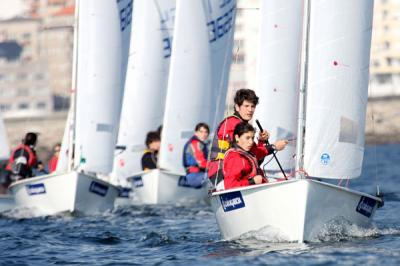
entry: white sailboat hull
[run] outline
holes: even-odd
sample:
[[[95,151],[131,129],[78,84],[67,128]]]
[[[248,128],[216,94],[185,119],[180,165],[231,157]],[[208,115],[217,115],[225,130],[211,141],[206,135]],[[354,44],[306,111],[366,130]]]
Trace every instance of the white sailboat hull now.
[[[164,171],[157,169],[146,172],[141,173],[143,174],[136,175],[130,178],[134,191],[134,204],[182,204],[198,202],[206,200],[208,192],[207,186],[204,186],[198,189],[179,185],[179,180],[181,175]]]
[[[13,209],[15,207],[15,203],[14,198],[12,195],[7,194],[5,195],[0,195],[0,212],[7,211]]]
[[[242,234],[268,227],[275,230],[277,229],[285,240],[301,242],[315,240],[327,224],[337,220],[344,221],[364,227],[369,225],[380,199],[366,194],[318,181],[307,179],[301,179],[282,182],[272,183],[235,189],[213,193],[211,202],[223,239],[230,239],[238,237]]]
[[[9,188],[15,198],[16,208],[25,208],[34,210],[34,213],[38,215],[52,215],[65,212],[71,213],[75,212],[87,214],[91,214],[101,212],[113,208],[115,200],[119,192],[118,188],[94,176],[83,173],[71,172],[70,173],[58,174],[36,177],[15,182]]]

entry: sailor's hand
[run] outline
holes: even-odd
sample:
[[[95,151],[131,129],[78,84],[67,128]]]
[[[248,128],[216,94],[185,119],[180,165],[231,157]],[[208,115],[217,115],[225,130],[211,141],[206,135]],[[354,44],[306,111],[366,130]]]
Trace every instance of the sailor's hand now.
[[[280,151],[284,149],[288,143],[288,140],[277,140],[279,141],[275,142],[274,147],[275,145],[275,150]]]
[[[264,178],[260,175],[257,175],[253,177],[253,179],[256,185],[257,184],[261,184],[263,179]]]
[[[264,142],[265,142],[267,141],[269,137],[269,133],[267,131],[263,131],[259,133],[259,135],[258,139]]]

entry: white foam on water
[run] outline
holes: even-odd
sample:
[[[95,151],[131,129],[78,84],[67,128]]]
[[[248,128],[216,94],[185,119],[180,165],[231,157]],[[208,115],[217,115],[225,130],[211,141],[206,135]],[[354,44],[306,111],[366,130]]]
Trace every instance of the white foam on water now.
[[[400,235],[400,228],[379,228],[375,226],[365,227],[358,226],[347,221],[343,220],[340,221],[336,220],[325,225],[315,238],[310,242],[327,242],[349,240],[355,238],[374,238],[379,237],[385,235]]]
[[[283,233],[280,229],[270,226],[266,226],[258,230],[252,231],[251,231],[240,236],[239,239],[242,240],[250,239],[260,241],[272,243],[290,242],[288,236]]]
[[[2,214],[4,217],[16,219],[27,219],[37,217],[44,216],[42,212],[34,208],[15,208],[13,209],[2,213]]]

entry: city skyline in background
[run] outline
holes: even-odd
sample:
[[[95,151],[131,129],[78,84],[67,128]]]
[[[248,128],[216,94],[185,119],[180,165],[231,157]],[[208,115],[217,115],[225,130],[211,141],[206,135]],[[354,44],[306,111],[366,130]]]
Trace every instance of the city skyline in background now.
[[[18,118],[47,116],[59,111],[66,111],[69,106],[69,99],[71,88],[73,41],[74,7],[74,0],[6,0],[0,3],[0,110],[4,118]],[[370,97],[388,97],[400,94],[400,1],[390,0],[375,0],[373,36],[371,49],[370,78]],[[234,46],[232,53],[233,59],[231,68],[229,85],[228,102],[236,89],[244,87],[255,89],[257,80],[256,75],[257,70],[258,44],[259,13],[260,0],[238,0],[238,6],[235,29]]]

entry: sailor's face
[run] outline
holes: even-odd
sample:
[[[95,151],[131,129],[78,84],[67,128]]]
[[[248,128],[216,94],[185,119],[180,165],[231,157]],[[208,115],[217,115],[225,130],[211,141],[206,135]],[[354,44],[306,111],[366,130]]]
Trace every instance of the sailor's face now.
[[[244,100],[242,104],[240,106],[236,104],[235,106],[235,110],[240,114],[241,118],[247,121],[250,121],[252,118],[254,114],[256,105],[246,100]]]
[[[255,132],[250,131],[250,132],[245,133],[240,136],[236,135],[235,136],[237,144],[244,150],[246,151],[250,151],[254,143],[254,140]]]
[[[203,141],[203,142],[207,140],[209,133],[207,129],[202,127],[197,131],[196,130],[195,134],[199,140]]]
[[[160,141],[154,141],[149,144],[149,149],[153,151],[159,151],[160,147]]]

